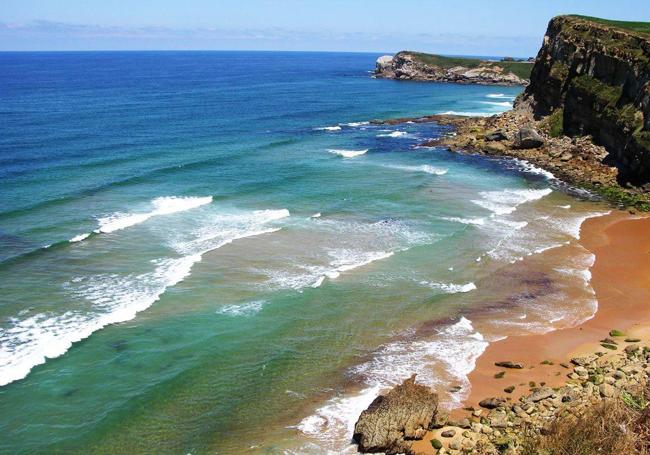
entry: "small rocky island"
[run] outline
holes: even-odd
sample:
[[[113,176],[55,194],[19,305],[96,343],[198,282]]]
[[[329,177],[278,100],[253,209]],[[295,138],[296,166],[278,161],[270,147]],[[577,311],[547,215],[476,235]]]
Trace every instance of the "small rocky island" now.
[[[408,51],[402,51],[393,56],[387,55],[379,57],[376,63],[375,77],[391,79],[458,83],[470,84],[515,86],[519,85],[524,86],[528,84],[534,60],[518,61],[507,57],[499,61],[490,61],[470,58],[452,57]]]

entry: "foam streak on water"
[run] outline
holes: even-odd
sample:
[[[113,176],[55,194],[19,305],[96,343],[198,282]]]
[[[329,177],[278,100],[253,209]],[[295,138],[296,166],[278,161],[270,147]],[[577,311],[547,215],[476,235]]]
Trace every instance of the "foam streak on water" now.
[[[192,209],[212,202],[212,196],[204,197],[175,197],[160,197],[151,201],[153,208],[151,211],[142,213],[116,213],[109,216],[98,219],[99,223],[98,233],[110,233],[130,227],[141,223],[155,216],[166,215]]]
[[[178,249],[184,256],[173,258],[161,258],[152,260],[153,271],[134,275],[103,274],[90,276],[81,276],[73,279],[64,285],[70,294],[91,304],[90,310],[85,312],[69,311],[62,314],[42,313],[26,319],[14,318],[9,328],[0,330],[0,386],[25,377],[34,366],[44,363],[46,359],[61,356],[75,343],[86,338],[96,331],[108,325],[130,320],[156,302],[167,289],[183,281],[191,272],[193,265],[201,260],[204,254],[240,239],[276,232],[281,228],[264,225],[289,216],[287,209],[276,210],[262,210],[235,216],[236,223],[227,228],[221,226],[220,230],[178,245]],[[167,212],[187,206],[174,200],[169,206],[161,200],[159,207],[164,207]]]

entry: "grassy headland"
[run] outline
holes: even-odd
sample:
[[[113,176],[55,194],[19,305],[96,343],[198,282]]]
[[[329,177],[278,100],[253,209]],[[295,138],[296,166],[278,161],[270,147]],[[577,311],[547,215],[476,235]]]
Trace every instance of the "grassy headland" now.
[[[425,64],[432,66],[436,66],[447,69],[460,66],[468,68],[489,67],[501,67],[506,73],[510,72],[523,79],[530,79],[533,64],[531,62],[511,61],[488,61],[475,58],[445,56],[418,52],[408,51],[414,58]]]

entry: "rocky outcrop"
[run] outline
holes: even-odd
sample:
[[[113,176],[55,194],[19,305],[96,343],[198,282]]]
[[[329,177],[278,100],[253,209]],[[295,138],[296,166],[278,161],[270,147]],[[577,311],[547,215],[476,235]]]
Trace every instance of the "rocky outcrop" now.
[[[531,75],[531,82],[517,104],[530,104],[537,117],[552,115],[556,117],[557,129],[570,136],[592,135],[596,143],[604,146],[610,154],[608,163],[619,168],[619,182],[640,186],[650,183],[650,35],[607,24],[572,16],[560,16],[551,20]]]
[[[520,77],[508,70],[497,62],[481,61],[470,59],[450,58],[441,56],[403,51],[393,56],[388,55],[379,57],[376,62],[375,77],[402,80],[410,80],[492,85],[526,85],[528,80]],[[529,63],[516,63],[522,65],[529,65]]]
[[[412,442],[423,437],[431,426],[437,411],[438,403],[438,397],[426,387],[415,383],[415,374],[402,384],[397,386],[385,395],[378,396],[365,411],[363,411],[355,425],[353,438],[358,444],[359,451],[372,453],[381,452],[388,454],[411,453]]]

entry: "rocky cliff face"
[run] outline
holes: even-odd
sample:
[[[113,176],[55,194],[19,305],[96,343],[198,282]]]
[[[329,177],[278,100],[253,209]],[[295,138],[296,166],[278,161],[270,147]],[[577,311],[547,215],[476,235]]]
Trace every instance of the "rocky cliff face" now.
[[[596,22],[579,17],[561,16],[551,20],[531,76],[531,82],[517,105],[531,104],[537,116],[553,115],[561,125],[563,133],[571,136],[592,135],[595,142],[606,147],[609,153],[608,163],[619,168],[619,182],[642,186],[650,182],[650,35]]]
[[[528,80],[521,78],[493,62],[481,62],[477,64],[473,59],[467,59],[467,64],[463,66],[462,59],[448,59],[461,62],[456,65],[450,65],[447,58],[438,56],[431,56],[443,61],[445,65],[436,65],[422,60],[418,55],[427,55],[403,51],[393,56],[388,55],[380,57],[376,63],[375,76],[381,78],[405,80],[431,81],[473,84],[496,85],[526,85]]]

